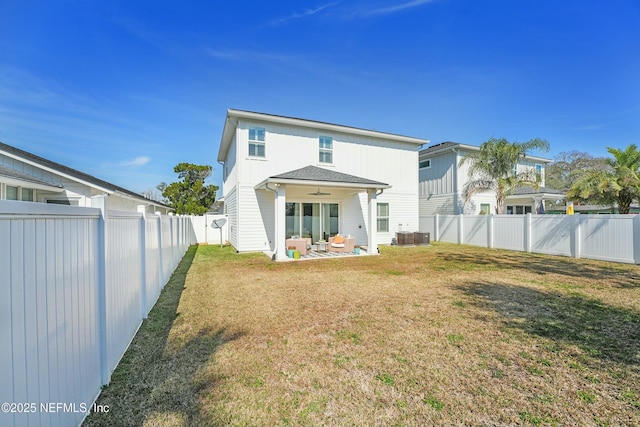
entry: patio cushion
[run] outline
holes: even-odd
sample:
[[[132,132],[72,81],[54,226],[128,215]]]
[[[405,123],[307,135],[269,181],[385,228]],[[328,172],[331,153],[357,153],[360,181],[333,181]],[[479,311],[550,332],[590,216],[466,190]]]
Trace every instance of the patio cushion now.
[[[340,248],[344,248],[345,246],[345,244],[343,243],[332,243],[331,246],[333,247]]]
[[[341,244],[343,245],[339,247],[344,247],[345,238],[339,235],[336,235],[333,240],[333,244]]]

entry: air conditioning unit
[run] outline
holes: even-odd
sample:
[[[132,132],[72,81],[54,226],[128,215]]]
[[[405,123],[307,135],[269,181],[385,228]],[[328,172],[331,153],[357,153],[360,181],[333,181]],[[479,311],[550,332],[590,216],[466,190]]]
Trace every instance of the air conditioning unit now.
[[[430,243],[430,233],[426,232],[414,232],[413,235],[413,240],[415,245],[429,245]]]
[[[398,245],[413,245],[414,243],[414,233],[412,232],[397,232],[396,235]]]

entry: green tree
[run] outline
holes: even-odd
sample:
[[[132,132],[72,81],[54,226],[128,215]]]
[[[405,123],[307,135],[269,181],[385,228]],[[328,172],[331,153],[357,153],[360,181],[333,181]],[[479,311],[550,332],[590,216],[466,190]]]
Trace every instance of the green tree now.
[[[535,138],[523,143],[511,142],[503,138],[499,139],[492,138],[481,144],[479,151],[468,154],[460,160],[460,167],[469,161],[469,175],[470,179],[463,188],[466,203],[476,193],[488,191],[494,192],[496,197],[496,214],[503,214],[505,209],[505,198],[514,192],[515,188],[524,187],[539,188],[540,176],[536,174],[534,169],[516,172],[515,168],[519,160],[525,157],[531,150],[549,151],[549,144],[546,140]]]
[[[608,163],[604,157],[593,157],[587,152],[574,151],[562,152],[555,156],[553,163],[547,165],[545,169],[545,186],[551,188],[564,191],[568,191],[576,180],[586,170],[603,170],[608,168]]]
[[[219,187],[211,184],[205,184],[205,180],[211,175],[212,167],[208,165],[198,165],[187,163],[181,163],[173,168],[182,181],[172,183],[168,185],[164,185],[162,195],[168,200],[170,205],[175,209],[177,214],[204,215],[215,201],[216,193]]]
[[[567,198],[587,203],[609,205],[613,207],[617,204],[620,214],[629,214],[631,202],[640,200],[640,152],[634,143],[623,150],[607,147],[608,152],[614,157],[606,159],[608,167],[603,169],[590,169],[577,174],[577,178],[567,193]]]

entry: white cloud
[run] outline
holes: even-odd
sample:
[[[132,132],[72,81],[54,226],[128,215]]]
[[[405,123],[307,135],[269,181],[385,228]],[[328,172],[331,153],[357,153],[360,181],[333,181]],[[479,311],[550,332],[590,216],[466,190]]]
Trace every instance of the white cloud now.
[[[118,165],[122,167],[137,167],[146,165],[151,159],[147,156],[141,156],[130,160],[126,160],[119,163]]]
[[[395,5],[395,6],[384,7],[367,11],[363,15],[382,15],[394,13],[411,8],[417,7],[425,4],[430,3],[435,0],[415,0]]]
[[[301,13],[297,12],[287,17],[275,20],[270,22],[270,25],[279,25],[292,20],[302,18],[313,15],[323,10],[336,5],[341,2],[333,2],[318,7],[313,9],[308,9]]]

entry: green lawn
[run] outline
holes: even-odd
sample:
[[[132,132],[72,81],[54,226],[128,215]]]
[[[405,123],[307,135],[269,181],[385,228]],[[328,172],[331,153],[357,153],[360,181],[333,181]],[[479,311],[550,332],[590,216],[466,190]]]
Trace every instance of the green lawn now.
[[[275,263],[261,254],[236,255],[231,247],[204,246],[190,249],[97,402],[110,407],[110,413],[90,415],[85,426],[328,425],[640,425],[640,268],[636,266],[435,243],[429,247],[381,247],[381,256]]]

